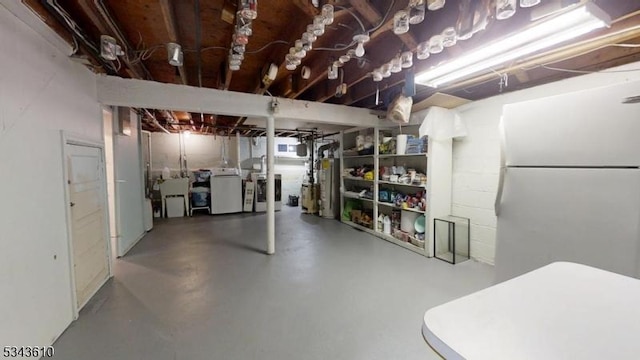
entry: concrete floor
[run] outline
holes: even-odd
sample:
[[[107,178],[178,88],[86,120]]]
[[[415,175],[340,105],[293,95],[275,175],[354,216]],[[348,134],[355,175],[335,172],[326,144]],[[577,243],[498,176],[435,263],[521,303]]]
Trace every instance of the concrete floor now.
[[[57,359],[155,359],[222,360],[277,359],[368,360],[381,359],[439,359],[421,337],[421,323],[424,312],[431,307],[492,285],[493,267],[470,261],[454,266],[435,259],[428,259],[334,221],[301,214],[298,208],[285,208],[276,215],[277,240],[275,256],[264,255],[266,220],[265,214],[249,214],[171,219],[156,222],[155,227],[126,257],[115,261],[114,276],[83,309],[78,320],[71,325],[55,344]]]

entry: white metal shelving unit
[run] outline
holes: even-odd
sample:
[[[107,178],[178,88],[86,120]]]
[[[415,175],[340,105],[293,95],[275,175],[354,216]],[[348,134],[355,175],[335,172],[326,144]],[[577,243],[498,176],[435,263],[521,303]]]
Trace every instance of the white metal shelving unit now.
[[[341,150],[355,146],[355,137],[359,134],[368,134],[373,136],[374,146],[374,155],[342,156],[341,167],[341,174],[345,174],[343,169],[358,165],[374,163],[374,181],[348,176],[341,176],[341,216],[342,222],[359,230],[363,231],[417,253],[429,257],[433,257],[434,230],[433,226],[434,218],[450,215],[451,206],[452,154],[452,140],[439,140],[429,139],[427,153],[419,154],[379,154],[379,146],[382,134],[395,136],[400,132],[417,136],[419,124],[410,124],[401,128],[392,124],[388,127],[382,127],[365,129],[361,128],[347,130],[342,133]],[[389,214],[392,209],[416,213],[425,215],[425,248],[418,247],[409,242],[405,242],[375,229],[379,213]],[[428,177],[426,185],[405,184],[380,180],[379,172],[380,166],[405,165],[424,171]],[[379,191],[384,188],[394,188],[406,193],[426,192],[427,208],[423,211],[416,209],[403,209],[391,203],[381,202],[379,198]],[[355,198],[361,200],[363,208],[372,211],[373,217],[373,228],[368,228],[343,218],[345,199]],[[359,187],[373,186],[373,199],[363,199],[347,191],[353,184],[359,184]]]

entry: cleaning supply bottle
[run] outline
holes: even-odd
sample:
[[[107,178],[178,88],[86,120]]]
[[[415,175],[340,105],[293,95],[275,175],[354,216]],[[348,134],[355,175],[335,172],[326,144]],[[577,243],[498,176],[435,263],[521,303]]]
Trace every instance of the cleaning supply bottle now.
[[[383,222],[384,232],[385,234],[390,235],[391,235],[391,221],[390,217],[385,215]]]
[[[384,216],[385,215],[381,214],[378,216],[377,223],[377,231],[382,232],[383,232]]]

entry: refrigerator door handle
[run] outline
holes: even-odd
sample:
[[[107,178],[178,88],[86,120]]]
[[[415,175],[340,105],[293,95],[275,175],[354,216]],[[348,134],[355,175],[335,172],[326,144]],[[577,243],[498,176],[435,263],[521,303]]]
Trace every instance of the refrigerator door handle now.
[[[504,184],[505,175],[507,170],[506,163],[506,159],[505,152],[506,142],[504,124],[504,119],[505,118],[501,117],[498,127],[499,132],[500,136],[500,167],[498,187],[494,207],[495,216],[499,216],[500,212],[500,207],[502,199]]]
[[[503,190],[504,184],[504,180],[507,169],[506,167],[501,167],[499,174],[499,179],[497,192],[494,207],[495,215],[498,216],[500,215],[500,207],[502,199]]]

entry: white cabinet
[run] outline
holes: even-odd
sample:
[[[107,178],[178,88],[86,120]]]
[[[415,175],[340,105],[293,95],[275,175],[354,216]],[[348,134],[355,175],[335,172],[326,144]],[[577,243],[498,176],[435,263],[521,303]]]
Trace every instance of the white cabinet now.
[[[452,139],[438,140],[429,138],[425,149],[408,146],[412,153],[398,154],[380,145],[391,139],[395,140],[399,134],[407,134],[419,139],[419,124],[401,127],[394,125],[386,127],[347,130],[342,133],[341,189],[341,219],[344,223],[423,255],[431,257],[433,253],[434,218],[449,216],[451,208],[452,152]],[[378,228],[378,218],[380,214],[389,216],[393,221],[392,230],[390,234],[384,232],[384,228]],[[413,226],[417,218],[424,215],[424,240],[421,241]],[[362,143],[366,143],[369,138],[373,143],[373,150],[357,150],[357,145]],[[360,208],[360,213],[356,210],[356,219],[351,218],[350,209],[354,207]],[[364,217],[366,221],[359,221],[358,217]],[[426,207],[419,204],[426,200]],[[394,176],[397,172],[406,176]],[[356,152],[350,150],[356,147]]]

